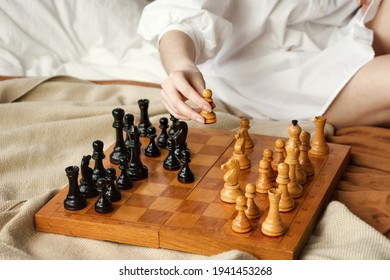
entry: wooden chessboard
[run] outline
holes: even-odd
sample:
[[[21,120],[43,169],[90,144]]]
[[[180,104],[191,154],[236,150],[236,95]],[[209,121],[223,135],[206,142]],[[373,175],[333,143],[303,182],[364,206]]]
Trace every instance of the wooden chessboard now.
[[[67,185],[41,209],[35,215],[36,228],[38,231],[103,240],[155,248],[164,248],[206,255],[211,255],[234,249],[245,251],[261,259],[298,259],[306,243],[344,170],[348,163],[350,151],[349,146],[333,144],[329,143],[330,155],[311,157],[315,170],[315,175],[304,184],[304,195],[296,201],[296,207],[293,211],[281,214],[282,219],[288,229],[285,235],[278,237],[268,237],[261,232],[261,223],[265,220],[269,204],[267,194],[257,194],[255,200],[263,214],[259,219],[252,221],[253,230],[248,233],[240,234],[232,231],[231,224],[236,214],[235,205],[220,201],[220,191],[224,185],[223,172],[220,167],[232,154],[235,141],[234,133],[230,132],[193,128],[188,133],[187,143],[192,153],[191,170],[195,173],[196,182],[188,184],[180,183],[177,179],[178,171],[167,171],[161,165],[168,152],[163,148],[161,158],[147,158],[142,154],[141,160],[149,169],[149,178],[142,181],[136,181],[133,188],[122,192],[123,198],[118,202],[113,203],[115,209],[107,214],[100,214],[94,211],[95,198],[89,199],[86,209],[71,211],[64,209],[63,202],[68,190]],[[242,189],[249,183],[255,183],[259,175],[258,164],[264,149],[273,149],[276,138],[251,134],[255,147],[248,153],[252,164],[251,168],[240,172],[239,182]],[[109,162],[109,155],[112,151],[113,145],[105,151],[106,157],[104,163],[105,167],[115,167],[119,175],[119,169]],[[143,151],[150,139],[141,138]]]

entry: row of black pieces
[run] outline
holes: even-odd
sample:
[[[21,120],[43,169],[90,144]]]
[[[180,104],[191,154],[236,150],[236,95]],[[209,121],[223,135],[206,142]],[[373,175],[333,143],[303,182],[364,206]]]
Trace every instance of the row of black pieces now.
[[[99,178],[95,181],[91,180],[91,177],[83,177],[80,181],[80,185],[78,184],[79,170],[79,166],[68,166],[65,170],[69,183],[68,193],[64,201],[64,208],[72,211],[84,209],[87,205],[87,199],[99,196],[95,203],[95,211],[103,214],[113,211],[112,203],[121,200],[123,187],[122,189],[118,179],[116,175],[116,170],[113,168],[108,168],[106,178]],[[127,185],[125,189],[129,189],[133,185]]]
[[[112,112],[114,119],[113,126],[116,130],[116,142],[113,151],[110,155],[110,162],[117,165],[121,156],[131,156],[131,141],[132,143],[131,135],[135,128],[138,130],[140,136],[150,138],[150,142],[145,149],[145,155],[149,157],[157,157],[161,155],[160,148],[164,148],[167,146],[167,142],[169,138],[175,137],[176,142],[176,153],[179,157],[179,151],[186,147],[186,139],[188,131],[188,127],[186,123],[180,121],[171,115],[172,124],[168,133],[169,126],[167,118],[163,117],[159,119],[159,127],[161,131],[160,135],[157,136],[155,127],[153,127],[149,119],[147,111],[149,100],[145,99],[142,99],[138,101],[141,110],[140,119],[138,126],[134,126],[134,115],[130,113],[125,114],[125,111],[121,108],[115,108]],[[123,139],[123,130],[126,135],[126,139]],[[178,134],[176,133],[180,130]]]
[[[191,156],[190,151],[187,147],[186,139],[188,132],[188,127],[187,123],[178,119],[171,115],[172,124],[168,133],[169,124],[167,118],[163,117],[159,120],[161,132],[157,138],[156,128],[152,126],[148,116],[148,111],[149,100],[141,98],[138,102],[141,112],[140,122],[137,127],[134,123],[134,115],[129,113],[127,115],[122,108],[115,108],[112,112],[114,119],[113,126],[116,130],[116,141],[112,152],[110,155],[110,162],[114,164],[119,164],[120,158],[125,157],[129,158],[129,173],[133,180],[140,180],[148,178],[148,171],[146,166],[144,166],[140,158],[140,149],[141,145],[139,139],[140,136],[146,136],[150,139],[148,144],[144,151],[145,156],[150,157],[159,157],[161,154],[161,148],[167,148],[169,153],[162,166],[167,170],[178,170],[183,166],[178,175],[178,181],[185,183],[190,183],[194,181],[194,175],[190,169],[189,164],[191,160]],[[126,134],[126,139],[123,138],[123,130]]]
[[[108,198],[100,197],[96,203],[97,212],[104,213],[109,211],[100,205],[105,205],[109,208],[107,201],[116,201],[115,197],[119,196],[115,190],[128,189],[133,186],[133,180],[140,180],[148,178],[148,168],[142,164],[139,156],[140,152],[140,144],[139,137],[141,133],[134,124],[134,116],[131,114],[124,114],[124,110],[120,108],[116,108],[112,112],[114,119],[113,127],[117,130],[117,140],[113,151],[110,156],[110,161],[115,164],[119,164],[119,169],[122,171],[116,182],[118,187],[116,188],[112,178],[115,177],[115,169],[111,168],[106,170],[103,165],[103,160],[105,157],[103,150],[103,142],[99,140],[94,141],[92,158],[95,160],[95,166],[93,170],[89,166],[91,156],[84,156],[81,163],[81,169],[82,177],[80,181],[80,186],[76,187],[72,180],[75,176],[70,174],[77,169],[77,179],[78,175],[78,167],[74,166],[66,168],[67,175],[69,178],[69,191],[64,203],[64,207],[69,210],[79,210],[86,206],[85,198],[93,197],[102,192],[102,186],[107,178],[109,182]],[[147,131],[146,135],[150,138],[150,142],[145,151],[145,155],[151,157],[156,157],[161,155],[160,147],[166,148],[170,151],[163,164],[165,169],[170,170],[176,170],[181,169],[178,175],[178,181],[185,183],[190,183],[194,181],[194,175],[189,167],[189,163],[191,160],[190,152],[186,145],[186,139],[188,128],[186,122],[181,122],[171,115],[172,125],[168,134],[167,130],[169,127],[167,118],[161,118],[160,123],[161,133],[156,144],[154,140],[157,137],[155,128],[151,125],[147,113],[149,100],[145,99],[138,100],[141,111],[141,117],[139,126],[143,132]],[[182,168],[178,158],[179,154],[176,153],[180,148],[182,153],[181,156]],[[126,131],[127,138],[124,142],[122,130]],[[177,139],[180,140],[179,144],[175,144]]]
[[[69,184],[68,193],[64,201],[64,205],[65,209],[73,211],[76,210],[81,210],[87,206],[87,199],[95,197],[99,194],[99,197],[95,203],[95,211],[104,214],[112,211],[112,202],[119,201],[122,197],[121,191],[130,189],[135,185],[126,171],[127,160],[125,158],[121,158],[119,169],[121,170],[121,174],[117,178],[115,168],[110,168],[104,169],[104,175],[100,174],[94,178],[96,174],[95,169],[89,167],[91,156],[83,156],[81,163],[81,175],[80,184],[78,184],[79,170],[79,166],[70,166],[65,169]],[[188,180],[189,175],[193,177],[193,175],[187,164],[184,164],[179,173],[178,176]],[[103,172],[100,168],[98,172]],[[185,155],[187,151],[183,151]]]

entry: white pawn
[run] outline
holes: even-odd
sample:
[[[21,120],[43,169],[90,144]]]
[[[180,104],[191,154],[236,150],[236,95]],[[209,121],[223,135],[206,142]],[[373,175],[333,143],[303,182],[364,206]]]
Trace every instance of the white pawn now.
[[[251,225],[247,217],[246,216],[244,211],[245,211],[247,207],[246,204],[246,200],[244,196],[238,196],[236,200],[236,207],[235,207],[238,212],[237,216],[235,218],[232,223],[232,230],[238,233],[246,233],[250,231],[251,229]]]
[[[261,216],[261,212],[259,208],[256,204],[254,200],[254,199],[256,195],[256,188],[254,184],[249,183],[249,184],[246,185],[245,194],[246,199],[247,197],[247,208],[245,211],[245,213],[249,220],[250,219],[256,219],[260,217]]]
[[[314,168],[313,163],[312,163],[308,153],[311,148],[310,143],[310,134],[306,131],[302,131],[300,135],[300,142],[301,140],[300,150],[299,163],[301,167],[308,177],[314,175]]]
[[[275,142],[275,152],[273,160],[271,164],[272,167],[275,172],[279,171],[278,170],[278,164],[285,161],[285,141],[282,139],[277,139]]]
[[[290,196],[287,185],[290,182],[289,177],[289,166],[285,163],[280,163],[278,167],[278,176],[276,180],[278,184],[278,189],[281,190],[281,198],[279,204],[279,211],[282,212],[286,212],[290,211],[294,209],[295,203],[294,199]]]

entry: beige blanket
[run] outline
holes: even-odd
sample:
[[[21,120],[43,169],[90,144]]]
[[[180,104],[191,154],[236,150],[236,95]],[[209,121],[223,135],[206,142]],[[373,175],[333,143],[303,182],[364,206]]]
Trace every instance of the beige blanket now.
[[[68,182],[64,172],[65,166],[78,164],[82,155],[91,150],[91,143],[98,138],[108,145],[115,141],[112,125],[112,109],[119,106],[139,118],[137,100],[141,98],[148,98],[150,102],[149,110],[151,121],[156,123],[160,117],[168,115],[161,103],[159,89],[130,85],[100,85],[67,77],[54,77],[50,78],[29,78],[0,81],[0,150],[0,259],[252,259],[253,257],[245,252],[231,251],[209,257],[161,249],[153,249],[102,241],[37,232],[34,226],[34,214],[60,189]],[[383,235],[355,216],[341,203],[334,201],[329,204],[315,231],[312,235],[301,257],[303,259],[390,259],[390,242]],[[215,129],[233,130],[238,127],[239,113],[217,103],[218,123],[211,127]],[[254,120],[251,124],[251,132],[268,135],[287,136],[287,125],[283,123]],[[300,124],[306,130],[313,132],[315,127],[309,122]],[[332,127],[328,125],[327,132],[332,134]]]

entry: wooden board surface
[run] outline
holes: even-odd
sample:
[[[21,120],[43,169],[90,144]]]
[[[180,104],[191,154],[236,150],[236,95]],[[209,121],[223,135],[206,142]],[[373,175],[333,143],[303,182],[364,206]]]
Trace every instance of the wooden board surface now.
[[[206,255],[211,255],[234,249],[245,251],[261,259],[298,259],[306,243],[344,170],[348,163],[350,151],[349,146],[330,144],[330,155],[310,157],[315,167],[315,175],[304,184],[304,195],[296,201],[296,207],[293,211],[280,214],[288,229],[285,235],[278,237],[269,237],[261,233],[261,223],[265,220],[269,207],[267,195],[257,194],[255,200],[263,214],[259,219],[252,221],[253,230],[245,234],[234,233],[230,228],[236,214],[235,205],[222,202],[219,193],[223,186],[223,172],[220,167],[232,155],[234,142],[234,133],[214,130],[191,128],[189,132],[187,142],[192,154],[191,168],[196,176],[195,183],[183,184],[177,180],[177,171],[167,171],[161,165],[168,152],[163,148],[160,158],[147,158],[142,154],[142,162],[148,167],[149,176],[146,180],[136,181],[132,189],[123,191],[121,200],[114,203],[114,211],[107,214],[100,214],[94,211],[95,198],[88,199],[87,207],[77,211],[69,211],[63,208],[63,202],[67,194],[68,186],[66,186],[41,209],[35,215],[36,228],[38,231],[103,240],[155,248],[164,248]],[[258,166],[264,149],[273,149],[276,138],[251,134],[255,146],[249,153],[252,167],[241,171],[239,179],[241,188],[244,189],[247,183],[255,183],[259,175]],[[103,164],[107,167],[115,167],[119,175],[119,169],[108,161],[113,145],[105,151],[106,157]],[[142,152],[149,140],[142,137]]]

